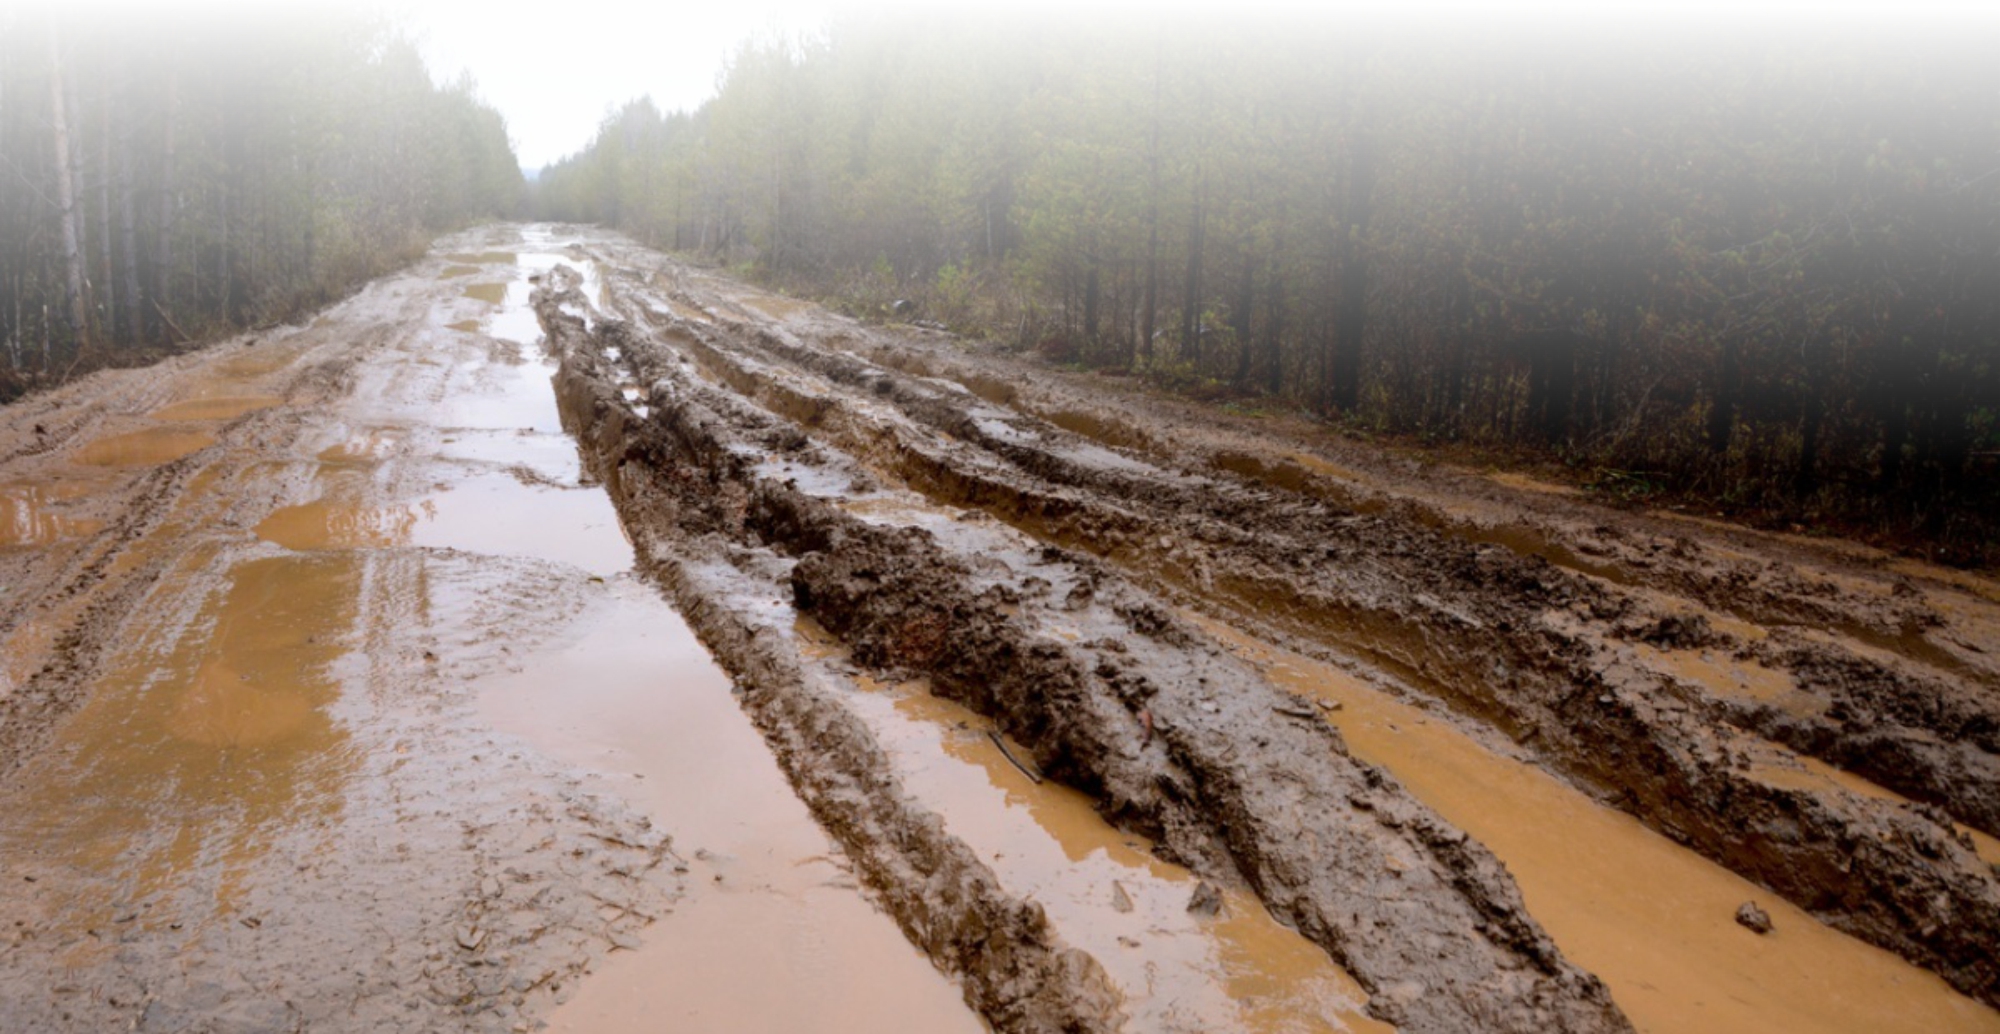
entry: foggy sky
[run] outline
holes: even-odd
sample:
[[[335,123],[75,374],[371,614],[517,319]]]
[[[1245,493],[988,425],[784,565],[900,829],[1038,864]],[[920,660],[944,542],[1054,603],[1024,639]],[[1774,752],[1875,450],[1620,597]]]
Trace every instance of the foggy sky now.
[[[937,7],[912,1],[752,0],[740,3],[702,2],[605,3],[601,0],[548,0],[532,5],[412,0],[395,13],[423,38],[426,59],[441,82],[466,69],[477,79],[481,95],[505,116],[523,168],[532,171],[586,146],[606,114],[630,100],[649,95],[662,110],[692,110],[714,94],[717,77],[741,42],[755,35],[811,33],[823,29],[839,11]],[[1297,16],[1339,11],[1345,17],[1385,13],[1435,19],[1547,20],[1557,26],[1648,17],[1703,20],[1740,31],[1747,25],[1823,24],[1830,19],[1973,18],[1990,24],[2000,2],[1885,3],[1881,0],[1686,0],[1616,3],[1433,0],[1395,4],[1286,0],[1070,0],[1016,0],[1001,8],[1030,16],[1069,17],[1081,10],[1144,19],[1172,11],[1259,11]],[[953,8],[992,7],[996,0],[960,1]]]
[[[1938,20],[1977,25],[2000,36],[2000,2],[1990,0],[1636,0],[1608,3],[1603,0],[1401,0],[1395,3],[1356,0],[958,0],[948,5],[920,0],[536,0],[361,0],[357,6],[379,8],[420,40],[427,63],[440,83],[470,72],[481,96],[504,116],[522,167],[531,172],[587,146],[605,116],[630,100],[649,95],[662,110],[693,110],[714,94],[717,78],[742,42],[756,36],[809,34],[822,30],[842,11],[1002,10],[1025,17],[1060,19],[1096,12],[1142,29],[1150,20],[1185,12],[1238,17],[1259,12],[1297,18],[1393,17],[1447,23],[1474,21],[1590,29],[1641,18],[1708,22],[1725,32],[1762,31],[1848,20]],[[115,10],[130,4],[155,10],[227,7],[255,0],[70,0],[61,6]]]
[[[449,81],[462,70],[472,73],[482,97],[502,113],[523,168],[531,172],[587,146],[605,115],[630,100],[649,95],[662,110],[693,109],[714,94],[716,78],[741,41],[761,34],[810,32],[822,26],[831,14],[828,4],[805,1],[726,3],[648,2],[613,4],[556,0],[531,5],[424,2],[403,7],[398,19],[421,38],[427,63],[439,81]]]

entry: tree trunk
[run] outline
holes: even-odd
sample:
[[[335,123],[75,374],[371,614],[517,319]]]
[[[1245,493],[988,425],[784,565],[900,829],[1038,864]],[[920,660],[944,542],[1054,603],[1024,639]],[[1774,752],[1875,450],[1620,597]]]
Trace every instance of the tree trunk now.
[[[118,151],[124,284],[122,294],[125,310],[125,331],[129,344],[137,344],[145,335],[146,318],[144,314],[138,252],[138,239],[136,209],[136,184],[134,179],[131,154],[131,121],[128,117],[121,125]]]
[[[1183,351],[1182,357],[1190,362],[1198,364],[1201,357],[1200,327],[1202,306],[1201,301],[1202,256],[1204,232],[1204,210],[1205,180],[1197,163],[1196,172],[1196,190],[1192,215],[1183,302],[1181,346]]]
[[[1712,454],[1721,455],[1727,452],[1732,441],[1737,402],[1739,371],[1738,346],[1733,335],[1722,342],[1718,359],[1717,386],[1708,418],[1707,428],[1708,448]]]
[[[1237,368],[1232,382],[1240,389],[1248,385],[1252,361],[1253,308],[1255,301],[1255,251],[1253,242],[1246,242],[1243,253],[1242,275],[1238,287],[1237,298],[1232,305],[1231,320],[1232,335],[1238,350]]]
[[[1083,330],[1084,342],[1087,351],[1094,356],[1099,336],[1100,314],[1100,272],[1098,259],[1093,253],[1086,256],[1086,274],[1083,306],[1084,310]]]
[[[1367,266],[1361,251],[1372,214],[1372,194],[1375,172],[1372,140],[1365,134],[1357,136],[1350,161],[1350,174],[1347,186],[1344,223],[1346,231],[1340,239],[1340,286],[1334,340],[1330,405],[1338,411],[1352,411],[1358,401],[1361,349],[1367,323],[1366,312]]]
[[[87,316],[87,286],[81,249],[80,214],[76,204],[73,163],[65,106],[65,88],[60,61],[60,46],[53,20],[49,30],[52,127],[57,176],[58,203],[61,210],[61,225],[68,298],[69,320],[80,348],[89,346],[89,326]]]
[[[1139,347],[1141,359],[1150,366],[1156,323],[1158,284],[1159,234],[1159,181],[1160,93],[1159,56],[1156,50],[1154,104],[1148,156],[1148,249]]]
[[[102,293],[102,327],[113,342],[119,340],[116,326],[118,303],[114,262],[113,229],[111,198],[111,94],[108,75],[100,84],[99,158],[97,171],[98,189],[98,234],[100,247],[99,282]]]
[[[177,198],[173,186],[176,159],[175,140],[178,76],[169,68],[167,79],[162,117],[162,148],[155,230],[154,263],[154,302],[162,317],[158,335],[163,338],[169,334],[170,311],[173,303],[172,284],[172,231]]]
[[[1267,287],[1268,315],[1264,330],[1267,392],[1275,397],[1284,391],[1282,340],[1286,315],[1284,294],[1285,290],[1281,257],[1283,253],[1281,247],[1276,250]]]

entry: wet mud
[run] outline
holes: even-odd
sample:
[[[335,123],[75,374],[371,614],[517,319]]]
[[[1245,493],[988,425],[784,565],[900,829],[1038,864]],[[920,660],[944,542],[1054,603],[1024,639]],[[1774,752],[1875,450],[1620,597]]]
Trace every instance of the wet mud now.
[[[599,386],[564,388],[614,484],[650,467],[646,490],[619,495],[629,525],[657,521],[732,541],[731,562],[784,571],[798,605],[885,678],[922,677],[1015,737],[1047,772],[1088,794],[1118,826],[1156,839],[1159,854],[1257,885],[1260,860],[1220,772],[1197,768],[1202,799],[1132,762],[1113,729],[1180,753],[1153,707],[1097,699],[1074,684],[1117,680],[1120,662],[1156,682],[1176,684],[1177,663],[1132,651],[1149,637],[1130,617],[1092,627],[1103,584],[1150,607],[1185,606],[1333,665],[1469,734],[1489,754],[1532,762],[1598,812],[1615,807],[1692,872],[1716,874],[1931,970],[1962,994],[1994,1003],[1995,870],[1990,866],[1994,709],[1984,645],[1996,628],[1990,598],[1940,575],[1916,580],[1847,551],[1656,516],[1585,510],[1573,497],[1361,453],[1298,423],[1229,417],[1151,398],[1110,381],[1036,367],[933,333],[870,328],[608,242],[591,252],[620,323],[573,328],[576,376]],[[1786,991],[1731,1022],[1844,1029],[1807,994]],[[1002,524],[1061,557],[1054,574],[1037,571],[968,526]],[[1979,1030],[1992,1011],[1917,979],[1940,1014]],[[1279,740],[1261,728],[1219,733],[1226,754],[1265,753]],[[795,496],[877,518],[889,533],[824,518]],[[964,516],[946,534],[906,535],[926,508]],[[1259,886],[1270,907],[1307,931],[1290,896]],[[1317,935],[1335,958],[1355,969],[1352,939]],[[1830,934],[1846,959],[1893,957]],[[661,477],[697,484],[712,500],[690,500]],[[1894,960],[1871,979],[1910,984]],[[1064,651],[1085,655],[1065,665],[1026,660]],[[899,491],[916,493],[916,506],[882,500]],[[1647,1028],[1680,1030],[1696,1013]]]
[[[643,627],[664,636],[683,626],[657,595],[624,575],[633,557],[607,498],[590,484],[557,418],[548,366],[519,340],[529,276],[521,231],[499,227],[457,241],[499,291],[470,297],[439,277],[436,256],[301,325],[228,342],[145,371],[109,371],[0,413],[10,535],[0,555],[0,630],[8,644],[0,719],[0,1029],[48,1031],[518,1031],[544,1028],[596,971],[640,956],[679,910],[716,915],[708,858],[727,838],[678,842],[674,802],[644,796],[487,712],[495,693],[527,694],[526,709],[562,713],[563,690],[590,669],[569,648]],[[856,987],[853,1030],[891,1027],[889,1003],[917,1001],[927,1030],[977,1030],[955,991],[845,877],[845,862],[796,804],[778,820],[786,851],[728,870],[753,887],[737,898],[767,916],[843,916],[827,936],[872,949],[860,959],[820,951],[818,986]],[[716,739],[726,719],[756,742],[721,678],[698,654],[640,684],[719,699],[657,747],[680,751]],[[732,992],[681,983],[681,1008],[713,1012]],[[680,944],[712,949],[737,935],[691,924]],[[643,985],[623,993],[627,1011],[658,1010],[660,1001]],[[814,874],[807,885],[755,890],[797,870]]]
[[[451,237],[420,263],[313,318],[137,371],[106,371],[0,412],[0,1029],[195,1031],[798,1029],[1072,1031],[1999,1031],[2000,585],[1830,542],[1744,531],[1691,515],[1612,510],[1535,481],[1417,463],[1283,414],[1248,417],[1150,396],[1137,382],[1058,370],[929,330],[865,325],[739,284],[589,228],[496,226]]]

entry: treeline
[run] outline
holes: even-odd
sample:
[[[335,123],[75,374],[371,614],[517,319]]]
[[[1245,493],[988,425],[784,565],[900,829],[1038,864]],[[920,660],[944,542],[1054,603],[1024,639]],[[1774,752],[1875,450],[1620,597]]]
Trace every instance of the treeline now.
[[[1944,26],[1754,25],[1739,33],[1630,24],[1570,35],[1484,23],[1444,32],[1327,23],[1106,25],[907,16],[840,23],[821,38],[747,45],[700,111],[665,115],[643,100],[608,118],[591,147],[544,173],[535,198],[546,216],[614,224],[660,246],[698,250],[873,311],[895,297],[919,301],[932,318],[1082,363],[1138,369],[1188,388],[1278,395],[1370,429],[1547,451],[1639,491],[1666,488],[1789,519],[1858,519],[1979,552],[1990,544],[2000,427],[2000,78],[1971,33]]]
[[[439,89],[412,44],[378,19],[272,7],[104,9],[86,4],[70,14],[0,10],[0,371],[0,400],[79,368],[128,362],[227,330],[288,318],[419,254],[437,231],[516,211],[524,185],[500,116],[477,98],[469,80]]]

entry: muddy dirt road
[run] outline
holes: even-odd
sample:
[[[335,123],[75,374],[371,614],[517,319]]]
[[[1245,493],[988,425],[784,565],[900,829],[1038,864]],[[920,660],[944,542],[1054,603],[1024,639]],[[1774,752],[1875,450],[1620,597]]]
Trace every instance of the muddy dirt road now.
[[[829,1030],[2000,1031],[2000,585],[1835,544],[1750,533],[1684,516],[1619,513],[1523,480],[1414,466],[1288,420],[1190,407],[913,328],[872,327],[750,288],[588,228],[497,227],[466,234],[306,325],[231,342],[151,371],[109,373],[0,411],[0,586],[7,669],[0,709],[0,1030]]]

